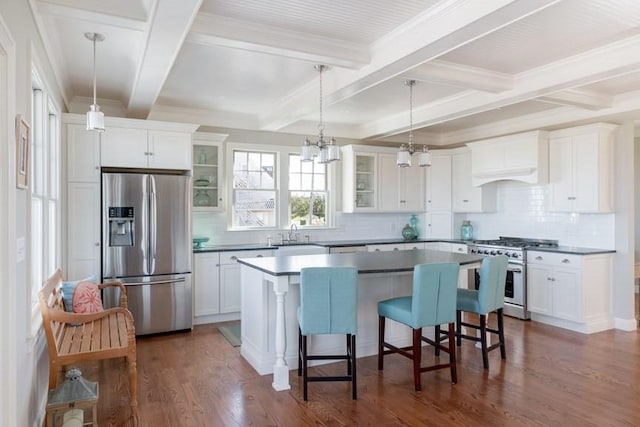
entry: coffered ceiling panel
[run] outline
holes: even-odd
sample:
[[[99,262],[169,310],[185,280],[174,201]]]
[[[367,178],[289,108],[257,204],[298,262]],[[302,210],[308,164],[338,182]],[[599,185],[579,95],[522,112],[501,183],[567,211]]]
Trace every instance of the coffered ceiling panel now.
[[[319,79],[315,64],[326,64],[331,68],[323,74],[323,105],[325,123],[332,136],[364,139],[405,140],[409,125],[408,91],[403,80],[415,78],[413,127],[438,145],[456,145],[472,139],[528,130],[533,126],[550,129],[569,123],[621,120],[640,116],[640,0],[398,0],[327,0],[323,1],[263,0],[29,0],[67,109],[84,114],[92,96],[91,43],[84,38],[84,32],[102,32],[107,38],[97,46],[98,103],[108,103],[115,115],[197,123],[208,129],[217,127],[307,134],[315,132],[319,111]]]

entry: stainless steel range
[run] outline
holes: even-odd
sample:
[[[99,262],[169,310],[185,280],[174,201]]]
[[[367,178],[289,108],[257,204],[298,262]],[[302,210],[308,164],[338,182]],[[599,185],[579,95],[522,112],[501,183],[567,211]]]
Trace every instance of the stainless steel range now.
[[[470,253],[474,253],[488,255],[505,255],[509,258],[507,277],[505,289],[505,295],[504,314],[522,319],[530,319],[530,314],[527,308],[526,251],[527,248],[552,247],[558,246],[558,240],[546,240],[502,236],[498,239],[494,240],[476,240],[467,245]],[[477,269],[474,274],[475,278],[469,283],[475,283],[476,290],[479,285],[479,274]]]

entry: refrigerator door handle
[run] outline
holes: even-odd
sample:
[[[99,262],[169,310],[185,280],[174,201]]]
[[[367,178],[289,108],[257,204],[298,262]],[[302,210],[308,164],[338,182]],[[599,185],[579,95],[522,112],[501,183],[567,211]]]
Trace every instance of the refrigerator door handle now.
[[[153,175],[149,175],[150,187],[149,201],[150,205],[149,219],[149,242],[150,250],[149,248],[150,256],[150,275],[155,272],[156,255],[157,233],[157,211],[156,188],[156,183]]]
[[[124,286],[136,286],[147,285],[166,284],[184,282],[186,278],[177,278],[179,279],[160,280],[156,281],[140,282],[133,282],[123,283]]]

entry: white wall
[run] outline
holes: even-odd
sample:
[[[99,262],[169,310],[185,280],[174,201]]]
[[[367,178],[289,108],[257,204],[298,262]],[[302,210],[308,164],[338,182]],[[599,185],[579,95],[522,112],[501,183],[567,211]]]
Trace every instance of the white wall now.
[[[15,264],[15,275],[6,283],[1,283],[1,287],[14,286],[15,298],[10,301],[4,300],[3,304],[14,306],[15,317],[14,328],[10,335],[15,337],[15,343],[4,343],[3,349],[13,350],[16,363],[14,380],[2,384],[3,391],[18,403],[10,417],[15,417],[15,426],[42,426],[46,401],[48,363],[42,333],[34,337],[28,329],[31,315],[30,298],[30,291],[28,279],[29,248],[27,247],[26,260]],[[21,114],[30,122],[31,112],[31,64],[34,57],[39,57],[42,77],[49,85],[50,94],[58,105],[63,105],[60,93],[55,84],[56,80],[44,49],[27,0],[2,0],[0,4],[0,17],[8,29],[16,47],[15,56],[15,103],[9,106],[10,116],[3,118],[12,126],[15,120],[15,114]],[[15,216],[7,226],[15,230],[15,235],[11,240],[2,240],[3,252],[14,254],[16,250],[15,239],[23,239],[29,243],[28,201],[30,195],[24,190],[16,190],[15,195],[15,205],[8,208],[15,208]],[[15,182],[0,181],[5,191],[13,193],[15,186]],[[11,328],[13,323],[3,323],[0,328]],[[12,293],[4,293],[5,297]]]

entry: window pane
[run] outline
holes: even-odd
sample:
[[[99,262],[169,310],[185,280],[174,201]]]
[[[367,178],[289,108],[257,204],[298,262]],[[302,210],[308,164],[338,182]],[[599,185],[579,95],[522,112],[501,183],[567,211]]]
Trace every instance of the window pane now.
[[[251,171],[256,171],[260,170],[261,166],[261,154],[259,153],[248,153],[248,170]]]
[[[266,189],[275,189],[275,183],[272,170],[269,170],[265,172],[261,172],[262,184],[261,188]]]
[[[249,172],[248,175],[248,181],[247,188],[258,189],[262,188],[261,183],[261,174],[258,172]]]
[[[326,198],[324,193],[300,192],[290,192],[290,221],[300,226],[322,226],[326,225]]]
[[[59,144],[57,124],[57,117],[53,114],[49,114],[48,126],[49,126],[48,132],[49,140],[48,145],[49,157],[48,164],[49,168],[48,172],[49,190],[49,196],[55,199],[59,199]]]
[[[238,190],[234,192],[233,221],[233,226],[250,227],[275,226],[275,205],[276,191],[248,191]]]
[[[292,190],[301,190],[300,175],[298,174],[290,174],[289,183],[289,189]]]
[[[318,191],[322,191],[326,190],[326,176],[323,174],[315,174],[313,180],[313,185],[312,189]]]
[[[301,172],[306,173],[313,173],[314,167],[314,162],[303,162],[301,166]]]
[[[48,259],[44,269],[47,276],[53,273],[58,263],[56,258],[57,252],[57,214],[57,203],[53,201],[49,201],[48,218],[48,237],[47,241],[48,245],[47,249]]]
[[[301,188],[307,190],[308,190],[312,189],[312,185],[313,175],[309,174],[302,174],[301,177]]]
[[[45,163],[43,158],[45,154],[43,149],[44,143],[44,128],[45,126],[43,112],[43,92],[37,89],[33,91],[33,117],[31,129],[31,179],[32,181],[31,186],[32,194],[37,194],[41,195],[45,193],[44,182],[44,177],[43,175]]]
[[[233,168],[234,172],[237,171],[246,171],[247,169],[247,154],[248,153],[235,151],[234,154],[234,163]]]
[[[262,156],[262,166],[265,167],[269,167],[272,172],[275,165],[275,154],[271,153],[263,153]]]
[[[32,261],[31,266],[32,282],[32,295],[37,293],[44,278],[43,273],[43,264],[46,260],[43,259],[44,252],[43,243],[45,236],[43,236],[43,220],[44,214],[42,201],[37,198],[32,198],[31,203],[31,253]]]
[[[295,173],[300,172],[301,163],[299,155],[291,154],[289,156],[289,172],[291,173]]]

